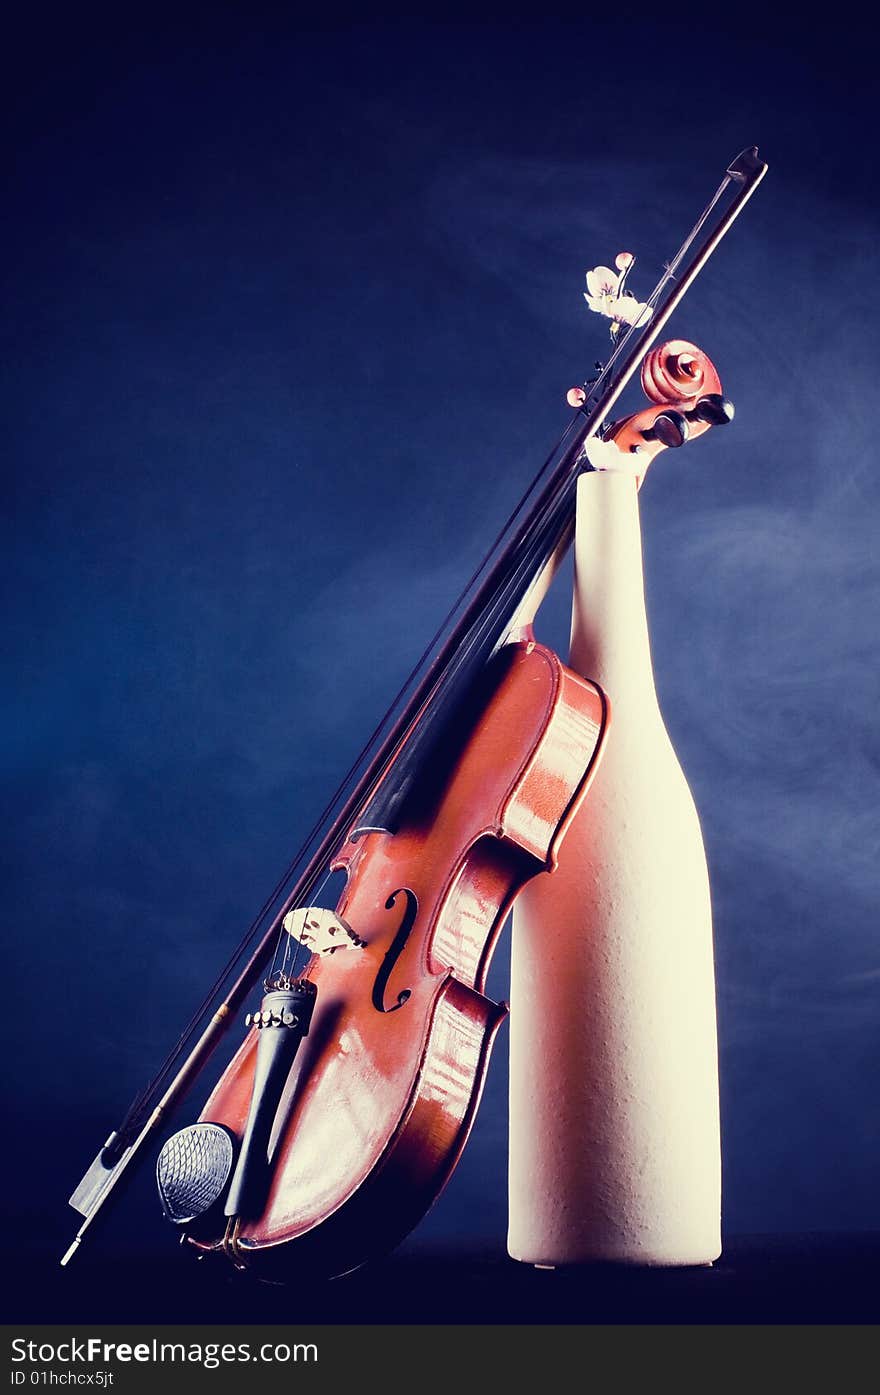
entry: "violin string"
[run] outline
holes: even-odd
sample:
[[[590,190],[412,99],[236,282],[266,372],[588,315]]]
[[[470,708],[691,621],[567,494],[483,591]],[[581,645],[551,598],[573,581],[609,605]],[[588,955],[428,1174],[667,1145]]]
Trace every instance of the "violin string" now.
[[[307,973],[308,963],[312,956],[307,946],[297,940],[292,962],[291,977],[295,980],[304,974],[300,966],[301,959],[305,965]],[[328,868],[323,878],[310,899],[312,905],[319,906],[322,894],[332,874],[332,870]],[[288,936],[288,941],[293,937]]]
[[[293,936],[283,926],[281,932],[284,942],[281,969],[281,974],[285,986],[290,977],[289,969],[289,965],[292,953]]]
[[[279,986],[286,987],[290,977],[289,966],[291,955],[292,936],[282,923],[273,961],[272,972],[270,976],[273,981],[277,980]],[[280,953],[280,966],[278,961]]]
[[[310,951],[300,940],[286,930],[282,924],[270,969],[266,979],[267,984],[278,984],[283,987],[291,981],[295,981],[301,974],[300,964],[304,957],[310,957]],[[328,869],[320,883],[310,897],[311,904],[318,905],[322,894],[332,872]],[[279,964],[279,953],[282,959]],[[300,905],[293,909],[301,909]]]
[[[265,980],[266,986],[275,982],[279,975],[283,975],[284,971],[284,956],[283,958],[280,967],[278,963],[278,958],[282,948],[282,943],[285,933],[283,928],[279,933],[270,968]],[[286,958],[286,947],[283,954]]]

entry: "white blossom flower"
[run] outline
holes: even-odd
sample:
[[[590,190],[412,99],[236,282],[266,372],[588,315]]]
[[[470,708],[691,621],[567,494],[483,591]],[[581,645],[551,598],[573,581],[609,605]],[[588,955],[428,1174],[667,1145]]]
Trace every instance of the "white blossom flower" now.
[[[638,302],[634,296],[627,292],[615,300],[610,317],[617,322],[635,326],[643,326],[649,322],[653,313],[652,308],[646,303]]]
[[[618,273],[605,266],[599,266],[586,273],[587,290],[583,295],[591,310],[604,316],[612,321],[612,333],[616,333],[619,325],[642,326],[648,323],[653,313],[652,308],[646,303],[639,302],[627,291],[623,291],[623,283],[635,259],[629,252],[618,253],[615,264],[618,268]]]
[[[610,317],[610,308],[617,299],[620,276],[607,267],[599,266],[586,273],[587,292],[583,295],[591,310]]]

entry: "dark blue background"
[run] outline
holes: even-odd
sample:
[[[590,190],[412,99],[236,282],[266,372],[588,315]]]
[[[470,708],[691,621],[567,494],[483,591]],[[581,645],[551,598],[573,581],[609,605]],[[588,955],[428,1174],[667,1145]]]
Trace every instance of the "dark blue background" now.
[[[103,1137],[156,1064],[564,425],[564,393],[606,349],[603,327],[581,301],[584,270],[626,247],[639,255],[632,288],[645,294],[740,148],[758,142],[772,172],[672,325],[711,352],[738,410],[735,426],[658,463],[642,495],[649,611],[661,703],[703,819],[715,895],[727,1233],[877,1229],[877,809],[876,169],[869,38],[849,28],[808,31],[742,11],[710,20],[693,11],[666,22],[503,9],[430,23],[378,9],[370,20],[295,21],[287,10],[250,5],[145,22],[52,16],[13,36],[7,82],[10,191],[2,263],[6,542],[5,883],[10,1199],[5,1245],[53,1259],[77,1224],[65,1198]],[[409,1247],[505,1244],[505,1040],[460,1172]],[[107,1255],[176,1257],[143,1177],[97,1247]],[[565,647],[568,603],[565,579],[542,613],[541,636]],[[506,944],[492,986],[504,993]]]

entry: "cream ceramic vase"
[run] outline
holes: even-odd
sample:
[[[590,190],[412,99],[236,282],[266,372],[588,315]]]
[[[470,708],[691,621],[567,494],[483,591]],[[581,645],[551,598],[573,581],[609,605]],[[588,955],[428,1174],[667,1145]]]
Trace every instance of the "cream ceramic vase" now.
[[[516,902],[512,940],[509,1200],[509,1254],[540,1266],[608,1260],[649,1266],[708,1264],[720,1254],[720,1150],[714,974],[710,896],[703,841],[694,802],[661,716],[654,685],[644,595],[638,498],[633,476],[599,470],[582,476],[578,491],[570,667],[604,687],[611,700],[611,722],[604,756],[589,792],[563,843],[557,871],[531,880]]]

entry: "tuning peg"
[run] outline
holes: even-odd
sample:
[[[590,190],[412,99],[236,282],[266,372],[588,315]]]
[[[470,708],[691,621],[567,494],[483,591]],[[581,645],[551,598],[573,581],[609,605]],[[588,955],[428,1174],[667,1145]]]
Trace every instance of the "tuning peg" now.
[[[712,426],[727,424],[733,419],[735,412],[734,404],[728,399],[719,394],[712,393],[700,398],[696,406],[688,415],[690,419],[707,423]]]
[[[656,416],[652,427],[641,432],[643,438],[648,441],[655,440],[660,442],[664,447],[679,447],[687,441],[690,433],[687,417],[682,413],[672,408]]]

